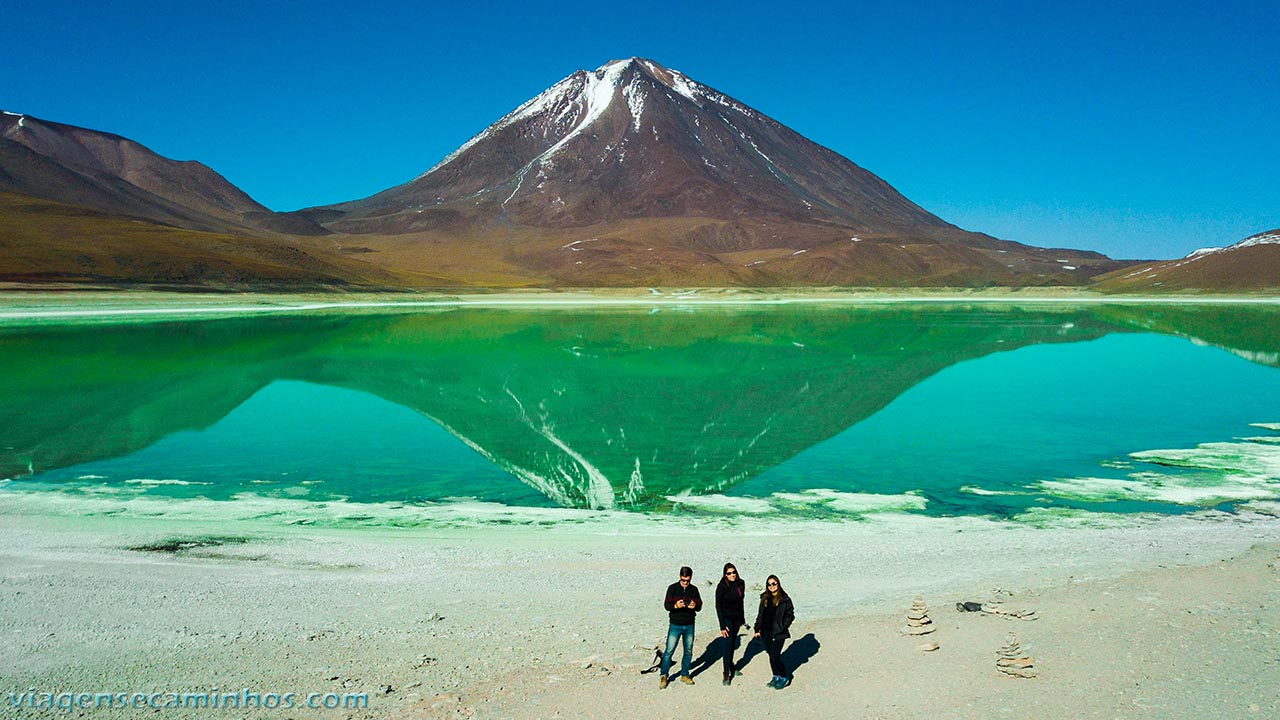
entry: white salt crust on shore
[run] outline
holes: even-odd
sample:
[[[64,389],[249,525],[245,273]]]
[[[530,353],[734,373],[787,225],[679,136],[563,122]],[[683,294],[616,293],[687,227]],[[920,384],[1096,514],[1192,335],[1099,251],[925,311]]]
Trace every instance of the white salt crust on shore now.
[[[1267,717],[1276,714],[1273,674],[1280,578],[1275,569],[1280,529],[1273,502],[1236,515],[1207,511],[1178,517],[1126,516],[1044,510],[1024,523],[886,513],[848,522],[690,519],[636,516],[626,523],[601,512],[592,520],[543,526],[490,524],[403,528],[281,525],[274,517],[180,515],[38,515],[11,502],[0,508],[0,630],[6,639],[0,674],[14,688],[181,690],[246,687],[282,691],[369,691],[368,711],[315,713],[318,717],[630,717],[657,712],[705,716],[826,717],[841,713],[872,717],[981,717],[1033,713],[1038,717]],[[680,564],[690,564],[705,598],[726,559],[737,564],[753,593],[770,572],[781,576],[797,607],[795,685],[779,693],[762,687],[768,673],[764,655],[754,655],[736,685],[724,689],[714,665],[691,688],[678,683],[660,693],[653,675],[641,675],[666,624],[660,596]],[[915,593],[929,601],[941,649],[925,656],[896,631]],[[993,652],[1012,628],[1035,656],[1040,678],[1017,682],[995,673]],[[1039,621],[1026,622],[956,613],[953,604],[965,600],[1036,609]],[[186,537],[214,543],[170,553],[128,549]],[[710,611],[698,623],[699,653],[713,635]],[[154,717],[115,709],[111,717]],[[279,500],[258,509],[279,512]]]

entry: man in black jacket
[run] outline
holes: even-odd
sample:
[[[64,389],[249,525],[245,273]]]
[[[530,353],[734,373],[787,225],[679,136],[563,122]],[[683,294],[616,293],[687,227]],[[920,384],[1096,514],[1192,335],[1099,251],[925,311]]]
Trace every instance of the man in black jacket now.
[[[661,664],[660,688],[666,688],[670,681],[669,674],[672,656],[678,642],[683,642],[682,673],[680,677],[681,681],[690,685],[695,684],[690,675],[694,634],[695,613],[703,607],[698,589],[692,582],[692,568],[685,566],[680,568],[679,581],[670,585],[667,589],[663,607],[669,612],[669,626],[665,649]]]

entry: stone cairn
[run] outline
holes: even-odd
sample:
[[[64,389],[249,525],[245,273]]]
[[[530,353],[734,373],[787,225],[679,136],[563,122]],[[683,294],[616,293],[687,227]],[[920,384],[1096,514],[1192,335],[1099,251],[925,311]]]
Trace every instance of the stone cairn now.
[[[921,596],[917,594],[907,615],[906,626],[902,629],[905,634],[916,636],[920,636],[932,633],[937,629],[928,616],[928,608]]]
[[[1034,663],[1032,658],[1023,651],[1014,633],[1009,633],[1004,646],[997,651],[996,669],[1005,675],[1020,678],[1032,678],[1038,676],[1038,671],[1033,667]]]

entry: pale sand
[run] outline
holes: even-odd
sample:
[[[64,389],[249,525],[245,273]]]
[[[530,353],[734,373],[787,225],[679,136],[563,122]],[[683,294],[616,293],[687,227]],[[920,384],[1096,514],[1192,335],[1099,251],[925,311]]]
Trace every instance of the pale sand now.
[[[154,692],[252,689],[259,692],[368,691],[371,707],[362,711],[165,711],[161,717],[459,717],[504,718],[763,717],[796,718],[1236,718],[1280,716],[1276,677],[1280,667],[1280,521],[1274,515],[1209,513],[1147,520],[1095,517],[1046,528],[1017,523],[888,515],[857,522],[719,521],[592,515],[582,523],[544,527],[480,525],[437,529],[326,529],[259,520],[35,516],[18,500],[0,509],[0,702],[10,690]],[[697,684],[658,690],[656,674],[641,675],[667,625],[660,597],[681,563],[689,563],[707,600],[724,560],[734,560],[752,588],[771,572],[781,575],[798,608],[793,635],[808,656],[785,691],[768,690],[768,658],[755,654],[733,687],[721,687],[718,664],[697,677]],[[127,550],[138,543],[206,533],[250,536],[252,541],[171,554]],[[930,604],[940,650],[926,655],[915,648],[923,640],[898,634],[907,608],[917,592]],[[1022,681],[997,674],[994,652],[1015,631],[1042,676]],[[1037,610],[1036,622],[956,612],[955,602],[999,597],[1010,607]],[[714,612],[709,609],[698,622],[699,653],[715,634]],[[3,717],[67,717],[62,711],[6,710]],[[91,717],[157,717],[153,711],[102,710]]]

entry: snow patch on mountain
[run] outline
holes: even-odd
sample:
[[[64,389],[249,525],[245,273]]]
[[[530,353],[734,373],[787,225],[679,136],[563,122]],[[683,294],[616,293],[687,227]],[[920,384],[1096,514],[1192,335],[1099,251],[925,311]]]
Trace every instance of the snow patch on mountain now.
[[[701,106],[699,95],[696,89],[696,84],[691,81],[681,73],[675,71],[671,71],[672,82],[671,86],[676,92],[697,104]]]
[[[639,133],[641,126],[641,117],[644,109],[645,99],[643,88],[638,85],[639,76],[635,75],[623,90],[623,93],[628,105],[633,121],[633,130]]]
[[[1267,244],[1280,244],[1280,231],[1271,231],[1252,236],[1232,246],[1228,249],[1235,249],[1252,246]]]
[[[520,120],[541,114],[561,104],[560,112],[551,124],[557,124],[564,118],[565,114],[574,109],[574,103],[567,101],[570,97],[577,94],[575,86],[581,81],[578,72],[563,79],[542,93],[527,101],[469,140],[415,179],[421,178],[450,163],[476,144],[481,142],[500,130]]]
[[[547,165],[552,157],[605,113],[617,92],[626,62],[617,62],[604,66],[593,73],[586,74],[586,83],[574,101],[580,105],[585,105],[584,112],[576,126],[556,143],[529,162],[517,174],[517,185],[509,197],[502,204],[503,208],[519,192],[526,174],[532,167]]]
[[[1280,230],[1270,231],[1251,236],[1241,241],[1226,247],[1214,247],[1197,249],[1185,256],[1182,260],[1191,260],[1224,251],[1266,244],[1280,244]]]

